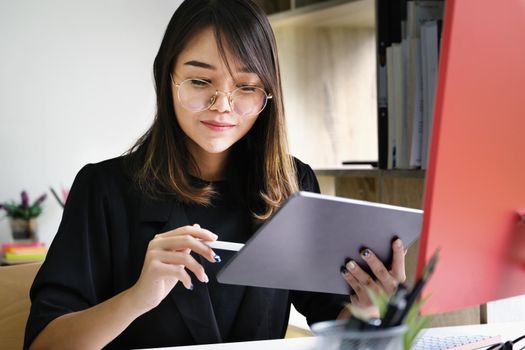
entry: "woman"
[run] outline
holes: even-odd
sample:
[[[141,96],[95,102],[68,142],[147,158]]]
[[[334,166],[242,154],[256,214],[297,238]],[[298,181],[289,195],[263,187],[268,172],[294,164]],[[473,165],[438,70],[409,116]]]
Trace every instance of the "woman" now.
[[[178,8],[169,24],[154,64],[157,99],[157,115],[151,128],[125,156],[86,166],[77,175],[57,234],[31,290],[32,306],[26,332],[25,348],[137,348],[276,338],[284,336],[291,302],[312,322],[337,318],[349,297],[217,284],[215,275],[223,261],[231,256],[221,251],[222,259],[201,241],[223,240],[245,242],[262,222],[271,216],[289,195],[300,189],[320,192],[311,167],[288,155],[278,62],[273,34],[265,14],[250,0],[187,0]],[[362,287],[383,288],[390,294],[404,278],[404,253],[399,239],[394,246],[394,262],[389,272],[370,250],[364,253],[376,276],[372,278],[351,261],[342,270],[343,276],[356,292],[350,300],[363,306],[372,305]]]

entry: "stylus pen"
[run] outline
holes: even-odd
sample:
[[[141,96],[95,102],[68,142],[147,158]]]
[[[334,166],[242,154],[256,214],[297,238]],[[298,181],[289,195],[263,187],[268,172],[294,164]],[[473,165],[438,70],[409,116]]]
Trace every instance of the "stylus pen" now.
[[[402,282],[398,287],[394,295],[390,299],[387,305],[387,310],[385,315],[382,320],[381,324],[381,328],[387,328],[399,325],[402,321],[402,319],[406,312],[405,311],[407,307],[407,299],[406,299],[408,292],[406,287]]]
[[[203,241],[203,243],[207,245],[211,248],[214,249],[223,250],[234,251],[238,251],[244,247],[244,244],[240,243],[229,242],[223,241]]]

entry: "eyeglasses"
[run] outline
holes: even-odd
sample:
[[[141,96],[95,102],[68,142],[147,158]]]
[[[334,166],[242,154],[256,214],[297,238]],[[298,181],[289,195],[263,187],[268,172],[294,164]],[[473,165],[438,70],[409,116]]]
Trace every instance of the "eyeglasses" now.
[[[182,106],[186,109],[193,112],[200,112],[208,109],[212,107],[220,94],[225,94],[228,100],[231,110],[242,117],[249,117],[254,116],[263,111],[267,103],[273,96],[260,87],[248,85],[238,87],[232,91],[226,92],[218,90],[209,82],[205,80],[193,78],[188,79],[176,84],[171,75],[171,81],[178,88],[177,95],[178,99]]]

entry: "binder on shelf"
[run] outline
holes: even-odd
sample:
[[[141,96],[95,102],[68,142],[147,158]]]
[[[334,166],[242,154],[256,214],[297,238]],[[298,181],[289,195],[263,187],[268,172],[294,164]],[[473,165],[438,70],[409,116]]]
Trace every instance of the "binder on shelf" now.
[[[408,45],[407,39],[402,39],[398,56],[395,57],[397,65],[395,74],[396,78],[396,87],[398,91],[397,95],[399,100],[397,104],[396,119],[396,167],[400,169],[407,169],[409,165],[409,153],[408,144],[409,138],[408,129],[407,90],[407,67]]]
[[[392,169],[396,167],[395,156],[396,158],[396,139],[397,133],[395,127],[396,110],[395,106],[397,98],[395,94],[396,90],[395,85],[396,80],[394,74],[395,68],[394,57],[397,45],[393,44],[387,48],[386,52],[387,58],[387,108],[388,112],[387,131],[387,162],[386,169]]]
[[[409,168],[417,168],[421,166],[423,131],[423,117],[422,82],[421,59],[421,47],[419,38],[413,38],[410,41],[408,70],[409,69],[407,96],[408,100],[407,112],[409,119]]]
[[[420,27],[424,22],[441,19],[443,18],[444,10],[444,1],[408,1],[407,6],[407,36],[414,38],[419,38],[420,34]]]
[[[388,81],[387,54],[386,49],[394,42],[401,43],[401,22],[406,13],[406,0],[377,0],[376,5],[376,14],[377,18],[376,22],[377,38],[377,66],[378,78],[377,82],[378,100],[378,163],[380,169],[388,169],[389,149],[389,118],[387,88]]]
[[[421,54],[422,60],[423,116],[423,134],[422,157],[422,168],[426,169],[428,161],[428,154],[430,143],[431,130],[433,122],[434,102],[436,87],[438,67],[438,26],[436,21],[430,21],[422,24],[421,29]]]
[[[443,18],[444,10],[444,1],[409,1],[407,4],[407,35],[412,44],[409,49],[408,60],[408,71],[407,79],[409,88],[407,99],[409,124],[409,143],[410,147],[409,158],[409,168],[426,167],[426,161],[428,153],[428,140],[430,133],[432,117],[428,115],[429,111],[433,111],[433,93],[424,96],[423,87],[423,76],[427,77],[429,73],[422,66],[422,55],[421,26],[430,21],[435,21]]]

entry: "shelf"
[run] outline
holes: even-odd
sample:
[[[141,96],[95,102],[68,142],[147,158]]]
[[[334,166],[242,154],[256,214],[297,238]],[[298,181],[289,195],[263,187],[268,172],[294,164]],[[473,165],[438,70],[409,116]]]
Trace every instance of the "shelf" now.
[[[344,27],[375,28],[375,4],[374,0],[356,0],[352,1],[346,0],[332,0],[305,6],[282,12],[270,15],[269,18],[271,23],[274,28],[286,26],[334,27]]]

